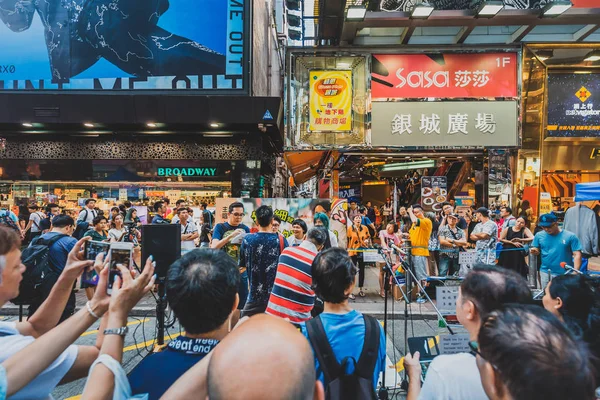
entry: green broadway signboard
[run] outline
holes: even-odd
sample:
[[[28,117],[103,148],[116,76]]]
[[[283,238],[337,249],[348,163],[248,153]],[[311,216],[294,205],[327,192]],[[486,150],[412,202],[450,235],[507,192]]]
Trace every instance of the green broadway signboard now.
[[[181,176],[212,177],[216,176],[217,172],[217,168],[192,168],[180,167],[169,168],[167,167],[163,168],[157,168],[159,178],[160,177],[166,177]]]

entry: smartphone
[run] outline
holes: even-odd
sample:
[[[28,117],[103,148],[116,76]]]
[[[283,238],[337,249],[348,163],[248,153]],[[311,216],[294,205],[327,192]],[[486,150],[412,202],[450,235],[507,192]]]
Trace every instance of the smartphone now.
[[[133,243],[119,242],[110,244],[110,252],[109,279],[107,287],[107,294],[111,295],[113,286],[116,276],[121,276],[121,273],[117,266],[119,263],[127,268],[131,268],[131,264],[133,249]]]
[[[110,243],[98,241],[85,241],[84,253],[85,259],[94,261],[99,253],[104,253],[105,258],[108,253],[110,247]]]
[[[107,255],[110,247],[110,243],[97,241],[86,241],[84,249],[84,255],[85,259],[94,261],[99,253],[104,253],[105,259]],[[83,273],[81,278],[84,283],[95,286],[98,284],[99,277],[96,271],[93,267],[88,267]]]

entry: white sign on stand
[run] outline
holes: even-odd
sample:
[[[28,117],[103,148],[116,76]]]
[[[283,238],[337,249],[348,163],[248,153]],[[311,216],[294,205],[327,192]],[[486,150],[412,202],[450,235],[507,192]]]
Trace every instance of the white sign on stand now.
[[[441,314],[446,315],[456,315],[456,305],[458,294],[459,286],[436,286],[436,300],[437,306]]]
[[[119,191],[119,201],[125,201],[129,198],[128,197],[127,189],[120,188]]]
[[[376,262],[381,263],[385,263],[385,262],[381,254],[376,250],[368,250],[363,252],[363,259],[365,263],[374,263]]]
[[[439,345],[441,354],[446,355],[461,353],[467,353],[471,351],[468,344],[470,339],[469,333],[455,333],[454,335],[446,334],[440,336],[440,341]]]
[[[467,251],[463,252],[459,252],[459,264],[462,265],[472,265],[477,263],[477,252],[475,251]]]

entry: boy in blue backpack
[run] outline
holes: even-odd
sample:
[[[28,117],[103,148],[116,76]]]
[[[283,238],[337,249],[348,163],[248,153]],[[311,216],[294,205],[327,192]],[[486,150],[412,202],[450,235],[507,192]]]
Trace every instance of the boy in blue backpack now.
[[[315,354],[315,364],[317,377],[325,386],[326,398],[350,400],[355,399],[377,399],[376,392],[380,374],[385,367],[386,355],[386,345],[384,333],[377,320],[352,309],[348,301],[349,296],[354,288],[357,269],[345,250],[340,248],[331,248],[318,254],[312,265],[312,277],[315,294],[324,301],[324,311],[316,318],[301,326],[302,332],[309,340]]]

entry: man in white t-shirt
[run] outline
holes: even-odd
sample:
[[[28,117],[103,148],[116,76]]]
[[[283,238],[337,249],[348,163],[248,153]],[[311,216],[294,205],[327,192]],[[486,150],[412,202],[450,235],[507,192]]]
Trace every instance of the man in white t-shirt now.
[[[30,214],[28,223],[25,229],[26,232],[29,231],[29,241],[33,241],[37,236],[41,235],[42,229],[40,226],[41,221],[46,217],[44,213],[40,211],[38,206],[36,204],[32,204],[28,206]]]
[[[90,198],[85,201],[85,206],[79,214],[76,222],[82,222],[84,221],[88,223],[90,227],[93,227],[93,220],[99,213],[95,210],[96,200]]]
[[[511,303],[529,303],[533,300],[526,280],[516,273],[500,267],[486,265],[481,267],[476,266],[467,276],[460,286],[456,306],[456,314],[459,321],[468,331],[471,341],[476,341],[483,317],[500,305]],[[437,356],[429,366],[425,380],[421,389],[421,369],[419,351],[413,354],[407,353],[404,363],[409,379],[409,386],[407,400],[488,400],[483,388],[474,355],[467,353]]]
[[[4,362],[11,356],[35,341],[39,337],[49,331],[57,325],[70,295],[74,283],[85,267],[90,267],[91,261],[79,261],[76,256],[82,248],[82,241],[69,256],[69,261],[61,274],[46,300],[28,320],[20,322],[8,322],[0,321],[0,363]],[[56,386],[61,382],[70,382],[87,376],[89,368],[98,355],[104,337],[102,324],[97,337],[96,346],[70,346],[55,359],[53,363],[27,385],[10,398],[14,400],[19,399],[29,400],[47,399]],[[0,227],[0,307],[15,297],[19,295],[19,287],[25,267],[21,262],[20,240],[17,234],[8,228]],[[98,299],[99,294],[90,303],[90,308],[95,314],[102,315],[106,310],[100,310]]]
[[[181,253],[182,255],[190,251],[195,249],[195,241],[199,236],[198,230],[195,224],[190,216],[187,208],[182,207],[177,210],[177,215],[179,218],[179,223],[181,226]]]

